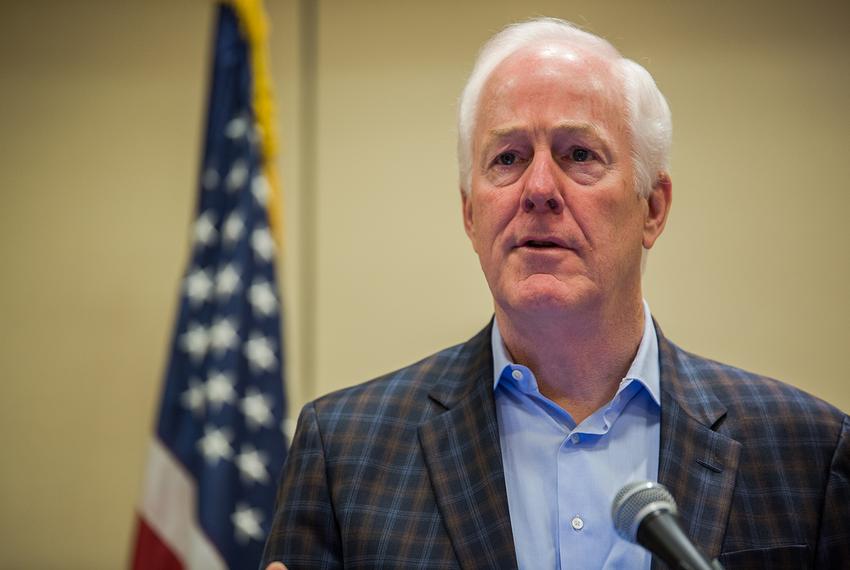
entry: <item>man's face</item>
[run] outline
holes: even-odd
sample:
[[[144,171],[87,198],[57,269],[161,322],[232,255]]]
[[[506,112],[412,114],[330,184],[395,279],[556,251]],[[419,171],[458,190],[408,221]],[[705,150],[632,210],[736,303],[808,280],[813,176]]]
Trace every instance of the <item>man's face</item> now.
[[[470,195],[463,198],[465,228],[475,248],[498,309],[527,313],[625,307],[640,300],[640,265],[642,246],[649,248],[663,227],[663,214],[659,225],[650,200],[639,197],[634,188],[630,138],[626,124],[626,110],[621,89],[604,61],[562,46],[550,46],[516,53],[496,67],[482,91],[473,139],[473,157]]]

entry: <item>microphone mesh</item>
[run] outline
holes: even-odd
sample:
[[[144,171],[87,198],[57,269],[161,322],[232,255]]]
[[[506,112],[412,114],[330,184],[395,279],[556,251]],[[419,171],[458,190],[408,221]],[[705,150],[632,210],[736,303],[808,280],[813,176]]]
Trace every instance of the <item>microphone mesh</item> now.
[[[612,517],[614,526],[617,533],[626,540],[634,542],[636,538],[636,534],[639,523],[638,517],[644,518],[645,514],[641,515],[641,511],[653,503],[658,503],[656,510],[668,510],[675,513],[677,509],[674,498],[665,487],[657,483],[646,481],[641,481],[628,484],[618,491],[612,504]]]

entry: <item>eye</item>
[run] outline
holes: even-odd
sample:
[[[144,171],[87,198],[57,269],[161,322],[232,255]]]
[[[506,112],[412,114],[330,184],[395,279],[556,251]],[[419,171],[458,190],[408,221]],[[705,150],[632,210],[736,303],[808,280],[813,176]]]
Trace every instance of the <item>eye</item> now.
[[[583,148],[579,147],[577,148],[573,148],[570,153],[570,159],[576,162],[586,162],[592,158],[592,154],[590,150]]]
[[[516,161],[517,157],[514,152],[503,152],[497,156],[495,162],[499,165],[506,166],[513,165]]]

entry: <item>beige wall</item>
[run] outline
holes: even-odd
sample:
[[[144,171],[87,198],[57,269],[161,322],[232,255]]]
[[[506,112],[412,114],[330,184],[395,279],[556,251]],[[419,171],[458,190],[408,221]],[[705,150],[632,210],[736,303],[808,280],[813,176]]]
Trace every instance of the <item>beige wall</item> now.
[[[454,157],[454,102],[479,44],[502,24],[539,13],[570,18],[607,37],[654,73],[674,112],[674,205],[668,229],[650,258],[645,294],[668,336],[694,351],[787,380],[850,410],[842,357],[850,347],[848,287],[850,280],[850,162],[846,158],[850,128],[850,39],[841,27],[850,14],[844,3],[772,2],[761,8],[734,2],[474,2],[319,1],[317,98],[302,102],[299,7],[292,1],[268,1],[274,30],[273,49],[287,206],[285,270],[290,389],[296,410],[309,397],[374,376],[471,335],[489,318],[490,299],[460,224]],[[0,568],[117,568],[126,562],[132,519],[173,320],[178,279],[183,269],[203,115],[211,11],[209,1],[56,2],[4,3],[0,27],[0,261],[3,269],[0,284],[0,450]],[[316,149],[299,148],[310,111],[317,116]],[[317,168],[309,200],[301,193],[311,159]],[[312,252],[317,272],[304,274],[304,252]]]

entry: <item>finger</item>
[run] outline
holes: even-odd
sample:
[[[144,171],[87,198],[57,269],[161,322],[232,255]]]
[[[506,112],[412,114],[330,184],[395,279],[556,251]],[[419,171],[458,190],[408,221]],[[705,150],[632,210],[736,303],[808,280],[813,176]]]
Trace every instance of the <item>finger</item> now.
[[[287,570],[287,567],[281,562],[276,561],[269,564],[266,568],[266,570]]]

